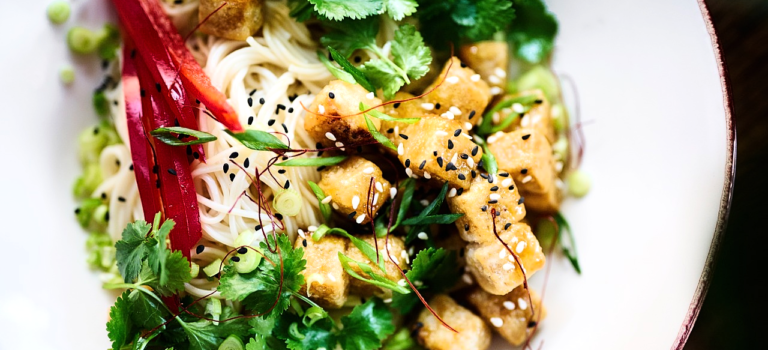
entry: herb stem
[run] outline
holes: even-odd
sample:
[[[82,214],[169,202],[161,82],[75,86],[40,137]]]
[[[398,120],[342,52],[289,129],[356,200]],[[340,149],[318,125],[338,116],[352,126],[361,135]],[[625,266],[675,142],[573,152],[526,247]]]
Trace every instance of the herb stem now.
[[[385,62],[393,68],[404,80],[406,84],[410,84],[410,80],[406,72],[389,59],[388,56],[383,53],[380,48],[374,45],[367,47],[376,54],[381,60]]]

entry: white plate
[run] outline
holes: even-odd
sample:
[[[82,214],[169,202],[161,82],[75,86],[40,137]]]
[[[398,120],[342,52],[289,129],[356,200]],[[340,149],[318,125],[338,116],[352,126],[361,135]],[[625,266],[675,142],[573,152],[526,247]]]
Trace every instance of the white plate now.
[[[593,176],[593,190],[584,200],[567,200],[563,209],[576,233],[583,274],[578,277],[563,258],[551,258],[552,270],[544,299],[550,313],[534,342],[536,349],[542,340],[546,349],[666,349],[687,338],[687,328],[697,312],[706,283],[699,284],[713,239],[726,215],[732,171],[733,134],[717,59],[704,17],[696,1],[549,0],[551,9],[559,16],[560,28],[554,63],[555,70],[572,78],[578,86],[587,142],[583,168]],[[71,56],[65,45],[66,28],[76,23],[99,27],[110,15],[108,0],[76,1],[74,14],[66,26],[51,26],[44,13],[48,0],[0,2],[0,31],[3,35],[0,58],[3,169],[0,180],[4,187],[2,197],[2,287],[0,291],[0,349],[103,349],[109,345],[104,329],[112,296],[102,291],[95,275],[87,270],[83,245],[85,238],[72,216],[75,205],[70,193],[71,184],[78,172],[75,150],[76,133],[95,121],[89,98],[100,77],[98,62]],[[58,80],[59,66],[72,62],[78,70],[75,85],[65,88]],[[541,285],[544,272],[537,274],[534,285]]]

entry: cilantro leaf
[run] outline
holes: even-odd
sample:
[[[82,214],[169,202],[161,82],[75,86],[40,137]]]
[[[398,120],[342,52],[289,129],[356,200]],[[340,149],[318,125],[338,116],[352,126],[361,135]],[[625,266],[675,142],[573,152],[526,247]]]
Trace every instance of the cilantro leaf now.
[[[223,340],[227,337],[234,334],[240,337],[245,337],[250,336],[248,323],[245,318],[242,318],[216,324],[207,320],[201,320],[193,322],[187,322],[178,320],[187,336],[190,350],[201,350],[216,349]]]
[[[514,52],[517,57],[531,63],[537,63],[543,60],[550,52],[554,45],[554,39],[558,30],[558,24],[557,20],[553,14],[547,10],[546,5],[540,0],[518,0],[514,2],[514,9],[517,13],[517,18],[512,25],[508,34],[510,40],[514,45]]]
[[[347,18],[356,19],[360,19],[380,13],[384,7],[383,0],[357,0],[353,1],[345,0],[307,0],[314,5],[314,10],[326,17],[332,20],[340,21]]]
[[[157,244],[153,247],[152,251],[148,256],[148,261],[150,268],[160,277],[160,285],[164,285],[168,282],[169,276],[166,266],[166,262],[168,254],[166,247],[166,239],[175,225],[174,220],[166,220],[160,227],[154,234],[154,238],[157,240]],[[156,222],[159,221],[159,216],[156,216]],[[188,262],[186,262],[188,267]]]
[[[165,258],[161,275],[165,275],[166,279],[164,283],[161,277],[158,284],[150,284],[158,293],[164,296],[170,296],[184,290],[184,284],[191,280],[190,266],[187,258],[182,255],[181,251],[174,251]]]
[[[479,41],[491,38],[493,34],[506,28],[515,17],[515,11],[512,7],[512,1],[506,0],[480,0],[475,2],[476,13],[475,18],[475,23],[466,27],[461,35],[467,38],[471,41]]]
[[[294,18],[299,22],[303,22],[313,17],[316,13],[312,4],[306,0],[288,0],[288,5],[291,11],[290,11],[289,15]]]
[[[341,22],[325,22],[324,25],[332,31],[320,38],[321,44],[326,47],[331,46],[337,50],[346,57],[349,57],[355,50],[376,48],[376,36],[379,30],[379,20],[375,17],[359,20],[349,20]]]
[[[447,251],[444,249],[427,248],[419,252],[413,261],[410,270],[405,274],[411,282],[419,281],[423,283],[417,288],[421,291],[425,290],[435,294],[443,292],[455,284],[459,275],[459,268],[455,251]],[[415,293],[407,294],[394,294],[391,306],[399,310],[404,314],[410,312],[414,306],[418,304],[419,300]]]
[[[401,77],[399,72],[390,64],[382,60],[372,60],[367,62],[362,66],[360,68],[371,83],[375,86],[380,87],[383,91],[386,99],[391,99],[398,90],[405,84],[405,80]]]
[[[127,299],[129,292],[127,291],[118,297],[114,305],[110,309],[110,319],[106,325],[109,338],[112,342],[112,346],[113,350],[119,350],[125,345],[129,343],[132,336],[131,308]]]
[[[415,0],[386,0],[385,3],[386,10],[389,16],[393,19],[397,21],[402,20],[404,17],[409,16],[416,12],[418,4]]]
[[[420,28],[425,39],[430,45],[440,48],[445,48],[449,42],[458,43],[463,39],[470,41],[478,41],[490,39],[495,33],[506,29],[515,17],[515,10],[512,6],[512,1],[506,0],[456,0],[452,1],[434,0],[422,0],[417,15],[421,24]]]
[[[394,58],[394,63],[405,71],[409,77],[415,80],[421,77],[429,71],[429,66],[432,61],[431,52],[424,44],[422,36],[413,25],[402,25],[394,32],[394,40],[392,43],[392,54]]]
[[[395,328],[392,322],[393,318],[392,314],[382,301],[376,298],[371,298],[366,303],[356,306],[349,315],[341,318],[341,321],[344,327],[339,333],[338,338],[343,349],[348,350],[370,350],[380,348],[384,339],[394,332]]]
[[[301,318],[291,313],[287,313],[279,319],[275,327],[275,335],[280,339],[285,340],[288,349],[295,350],[313,350],[322,348],[329,349],[335,349],[337,341],[336,336],[333,331],[333,321],[329,318],[324,318],[309,326],[302,322]]]
[[[116,257],[118,269],[124,278],[125,282],[130,283],[137,277],[141,269],[142,260],[146,258],[149,253],[148,247],[144,244],[147,234],[151,231],[151,226],[145,221],[139,220],[133,223],[129,223],[123,231],[121,240],[116,243]]]
[[[168,315],[160,301],[151,297],[146,293],[138,289],[134,289],[124,296],[130,307],[130,318],[133,324],[142,329],[147,330],[152,329],[166,322]]]
[[[292,294],[297,292],[305,280],[301,273],[305,268],[307,262],[303,258],[303,248],[294,249],[287,235],[278,235],[276,252],[271,252],[265,242],[261,242],[260,246],[265,257],[254,271],[244,274],[237,273],[233,266],[225,267],[218,289],[225,298],[243,302],[245,307],[258,313],[265,313],[265,318],[282,314],[290,306],[290,298]],[[268,236],[269,247],[275,247],[275,240],[272,236]],[[282,279],[281,276],[281,264],[282,266]]]

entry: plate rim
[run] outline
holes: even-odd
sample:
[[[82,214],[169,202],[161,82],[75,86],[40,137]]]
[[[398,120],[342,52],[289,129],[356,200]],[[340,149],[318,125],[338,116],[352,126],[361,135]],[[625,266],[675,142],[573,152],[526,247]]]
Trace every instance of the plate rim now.
[[[717,222],[708,254],[698,283],[687,313],[672,346],[672,350],[683,350],[693,328],[702,306],[711,283],[711,279],[716,259],[721,247],[729,216],[735,179],[736,153],[737,136],[735,127],[732,90],[727,67],[723,59],[722,47],[711,17],[708,6],[704,0],[697,0],[708,33],[710,38],[718,69],[723,97],[723,104],[726,122],[726,154],[725,179],[721,196]]]

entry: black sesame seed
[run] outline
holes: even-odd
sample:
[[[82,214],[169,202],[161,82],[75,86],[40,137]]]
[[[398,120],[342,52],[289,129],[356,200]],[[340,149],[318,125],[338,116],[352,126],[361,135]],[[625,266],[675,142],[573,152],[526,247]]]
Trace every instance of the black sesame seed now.
[[[161,187],[161,183],[160,179],[157,179],[156,182],[156,188],[160,188]]]
[[[249,96],[251,96],[257,92],[257,89],[253,89],[249,94]]]
[[[477,145],[472,149],[471,154],[473,155],[471,156],[476,156],[478,152],[478,148],[479,149]]]
[[[498,200],[492,200],[488,201],[488,204],[494,204],[498,203]]]
[[[487,205],[483,205],[480,209],[484,212],[487,211]]]
[[[244,166],[244,168],[248,168],[250,164],[249,158],[246,158],[243,164]]]
[[[195,152],[194,151],[193,156],[195,159],[199,159],[200,157],[199,153],[197,152]]]
[[[155,86],[158,92],[161,92],[161,85],[158,83],[156,83]]]
[[[293,95],[288,97],[289,101],[292,102],[298,97],[298,94],[294,93]]]
[[[523,204],[524,202],[524,197],[521,196],[519,200],[518,199],[518,204]]]
[[[483,173],[481,173],[480,176],[484,179],[488,179],[489,177],[487,174]]]
[[[522,136],[522,140],[526,140],[530,138],[531,135],[529,134],[524,135]]]
[[[461,159],[465,159],[465,160],[469,158],[469,155],[468,155],[464,153],[463,153],[460,155]]]
[[[288,130],[287,126],[283,123],[281,124],[286,134],[287,132],[288,134]]]
[[[476,112],[477,111],[473,110],[469,113],[468,119],[470,120],[475,116]]]
[[[504,229],[507,230],[511,227],[512,224],[511,223],[507,223],[506,225],[505,223]]]
[[[294,108],[293,107],[289,107],[291,108],[288,108],[287,112],[289,113],[293,113],[294,112]]]
[[[437,162],[440,168],[442,168],[443,164],[443,160],[442,157],[437,157]]]
[[[238,157],[239,155],[239,153],[237,152],[232,152],[229,157],[230,159],[234,159]]]
[[[281,110],[285,110],[286,108],[286,106],[282,104],[277,104],[277,108]]]
[[[461,68],[466,68],[467,66],[465,63],[461,62],[460,64]]]
[[[283,219],[283,215],[279,213],[277,213],[274,215],[278,220],[282,220]]]
[[[356,63],[360,63],[362,60],[363,59],[359,56],[355,56],[354,58],[354,62]]]
[[[453,149],[454,145],[452,141],[449,138],[448,143],[448,149]]]
[[[176,176],[177,174],[175,170],[176,169],[169,169],[167,170],[169,174]]]
[[[117,100],[114,100],[113,103],[113,105],[117,106],[119,104]]]
[[[329,92],[328,95],[330,99],[334,99],[335,98],[335,94],[333,92]]]
[[[284,161],[289,159],[289,157],[288,156],[284,156],[283,155],[282,160],[284,160]]]
[[[483,167],[483,163],[484,165],[482,158],[477,164],[478,167]]]
[[[287,171],[284,169],[279,169],[278,172],[279,174],[283,174]]]
[[[266,101],[265,100],[263,97],[261,99],[260,97],[259,103],[262,105],[264,105]]]
[[[105,221],[109,221],[110,219],[110,214],[108,210],[105,214],[105,218],[104,216]]]
[[[229,177],[231,181],[235,181],[234,180],[236,176],[234,173],[231,173]]]
[[[460,180],[466,180],[466,176],[463,174],[459,174],[458,177]]]
[[[242,247],[237,250],[237,252],[240,254],[245,254],[249,251],[248,250],[246,247]]]
[[[469,224],[465,224],[464,226],[464,230],[467,231],[469,230]]]
[[[135,58],[136,52],[137,52],[136,49],[132,49],[130,53],[130,57],[133,58]]]
[[[411,162],[410,159],[406,159],[405,163],[404,163],[406,167],[410,167]]]
[[[421,170],[425,167],[426,163],[426,160],[425,160],[419,165],[419,169]]]
[[[508,190],[512,191],[513,189],[514,191],[514,185],[512,185],[508,187]]]
[[[252,124],[254,120],[254,116],[250,116],[248,119],[248,120],[247,124],[249,125],[253,125]]]
[[[502,173],[497,174],[502,177],[508,177],[509,175],[510,174],[506,172],[502,172]]]
[[[391,128],[387,130],[387,133],[394,133],[394,128]]]
[[[471,174],[472,178],[476,178],[477,174],[475,170],[471,170]]]
[[[223,166],[223,172],[226,173],[228,172],[229,168],[229,164],[227,163],[226,162]]]
[[[134,166],[132,163],[129,167],[130,172],[131,171],[134,171]]]
[[[317,150],[318,149],[319,149],[323,147],[322,143],[318,142],[317,142],[315,146]]]
[[[303,247],[307,247],[308,244],[306,239],[303,239],[302,242]]]
[[[198,99],[194,100],[196,101],[196,104],[200,104],[202,102]]]
[[[395,109],[399,107],[401,103],[399,102],[393,104],[393,108],[395,108]]]
[[[276,121],[275,119],[269,119],[268,122],[268,126],[273,126]]]
[[[191,155],[193,151],[192,150],[191,146],[188,145],[186,148],[186,153],[187,155]]]
[[[75,214],[79,214],[81,211],[81,209],[80,208],[76,208],[75,210]]]
[[[441,108],[441,104],[440,103],[436,103],[434,107],[439,110]]]
[[[145,95],[146,93],[144,89],[141,89],[140,91],[140,95],[141,97],[145,97]]]
[[[523,168],[521,171],[521,174],[527,174],[528,170],[527,168]]]
[[[196,248],[196,252],[197,254],[201,254],[204,251],[205,247],[204,245],[198,245]]]
[[[457,193],[457,195],[461,195],[463,193],[464,189],[462,188],[458,188]]]
[[[262,229],[262,225],[256,225],[255,227],[255,231],[258,231]]]
[[[283,187],[284,189],[288,189],[290,186],[290,181],[288,180],[287,179]]]
[[[249,97],[247,100],[247,102],[250,108],[251,107],[253,106],[253,98]]]
[[[406,140],[408,139],[408,136],[404,134],[400,133],[402,134],[399,134],[400,137]]]
[[[452,162],[448,162],[450,163],[447,163],[446,168],[445,166],[446,171],[458,170],[457,169],[457,168]]]
[[[118,196],[118,201],[122,202],[126,202],[126,199],[124,197],[120,196],[119,198]]]
[[[316,169],[318,172],[321,171],[322,171],[326,169],[326,166],[321,166]]]
[[[234,256],[230,259],[235,262],[239,262],[240,260],[240,258],[236,256]]]
[[[437,151],[433,151],[433,156],[437,156],[438,154],[438,152]]]
[[[492,183],[494,182],[494,178],[493,175],[489,175],[488,180],[487,178],[488,182],[488,183]]]
[[[539,99],[538,99],[534,101],[534,103],[539,104],[543,103],[543,100]]]
[[[496,191],[500,188],[498,186],[494,186],[489,190],[492,191]]]
[[[353,219],[356,214],[356,211],[352,211],[354,212],[349,213],[347,217],[350,219]]]
[[[456,129],[453,134],[455,136],[453,137],[457,137],[461,134],[462,130],[463,129],[458,128],[460,129]]]

